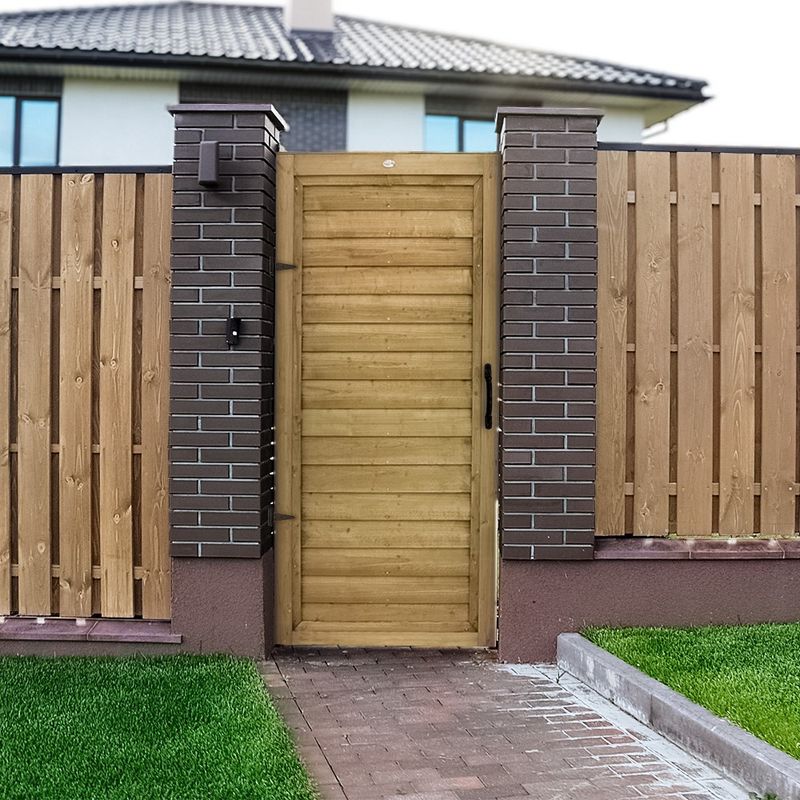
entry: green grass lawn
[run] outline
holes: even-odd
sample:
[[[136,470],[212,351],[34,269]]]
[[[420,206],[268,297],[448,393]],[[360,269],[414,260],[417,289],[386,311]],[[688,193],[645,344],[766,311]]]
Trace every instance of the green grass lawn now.
[[[171,656],[150,658],[0,658],[0,794],[1,798],[99,800],[146,798],[198,800],[202,798],[292,800],[310,800],[316,796],[295,753],[291,738],[265,691],[260,676],[252,662],[219,656]]]
[[[710,627],[689,629],[651,628],[609,629],[595,628],[584,631],[584,635],[598,645],[715,713],[726,718],[776,747],[800,759],[800,623]]]

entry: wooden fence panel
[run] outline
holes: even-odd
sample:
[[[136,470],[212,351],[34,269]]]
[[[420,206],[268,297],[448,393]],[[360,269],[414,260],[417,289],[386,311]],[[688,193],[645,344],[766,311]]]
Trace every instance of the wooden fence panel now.
[[[0,614],[165,618],[170,616],[167,458],[169,395],[169,321],[171,176],[164,174],[28,174],[0,176]]]
[[[760,536],[798,536],[798,355],[798,218],[800,200],[797,156],[741,153],[642,152],[602,151],[598,154],[598,397],[597,535]],[[625,515],[619,510],[619,496],[625,497]],[[627,183],[624,208],[619,196]]]

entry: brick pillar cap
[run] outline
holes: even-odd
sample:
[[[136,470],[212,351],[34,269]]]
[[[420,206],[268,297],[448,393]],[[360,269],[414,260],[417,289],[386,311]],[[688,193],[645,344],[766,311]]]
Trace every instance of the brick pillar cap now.
[[[604,115],[603,111],[596,108],[544,107],[535,107],[501,106],[497,108],[495,120],[496,124],[495,129],[499,133],[506,118],[512,116],[535,116],[558,117],[588,117],[600,120]]]
[[[262,113],[266,115],[279,131],[284,132],[289,131],[289,125],[272,104],[213,103],[207,104],[179,104],[167,106],[167,110],[173,115],[183,113]]]

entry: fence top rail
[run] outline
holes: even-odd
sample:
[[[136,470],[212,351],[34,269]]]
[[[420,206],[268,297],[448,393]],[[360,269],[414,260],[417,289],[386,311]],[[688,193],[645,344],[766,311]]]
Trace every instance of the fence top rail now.
[[[598,150],[605,151],[641,151],[664,152],[697,152],[720,153],[738,153],[758,155],[800,155],[800,148],[762,147],[740,146],[679,145],[617,142],[603,141],[598,143]]]
[[[172,165],[119,165],[113,166],[81,165],[79,166],[70,166],[20,167],[0,167],[0,175],[8,174],[15,175],[38,174],[122,174],[138,173],[156,174],[171,173]]]

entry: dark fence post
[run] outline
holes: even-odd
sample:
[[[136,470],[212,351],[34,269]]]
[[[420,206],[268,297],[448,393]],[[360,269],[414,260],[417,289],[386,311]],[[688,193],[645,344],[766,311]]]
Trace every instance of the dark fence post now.
[[[189,649],[228,650],[245,655],[262,655],[271,647],[273,470],[275,174],[279,137],[286,124],[270,105],[179,105],[172,108],[175,126],[172,252],[170,470],[171,547],[173,576],[173,627]]]

